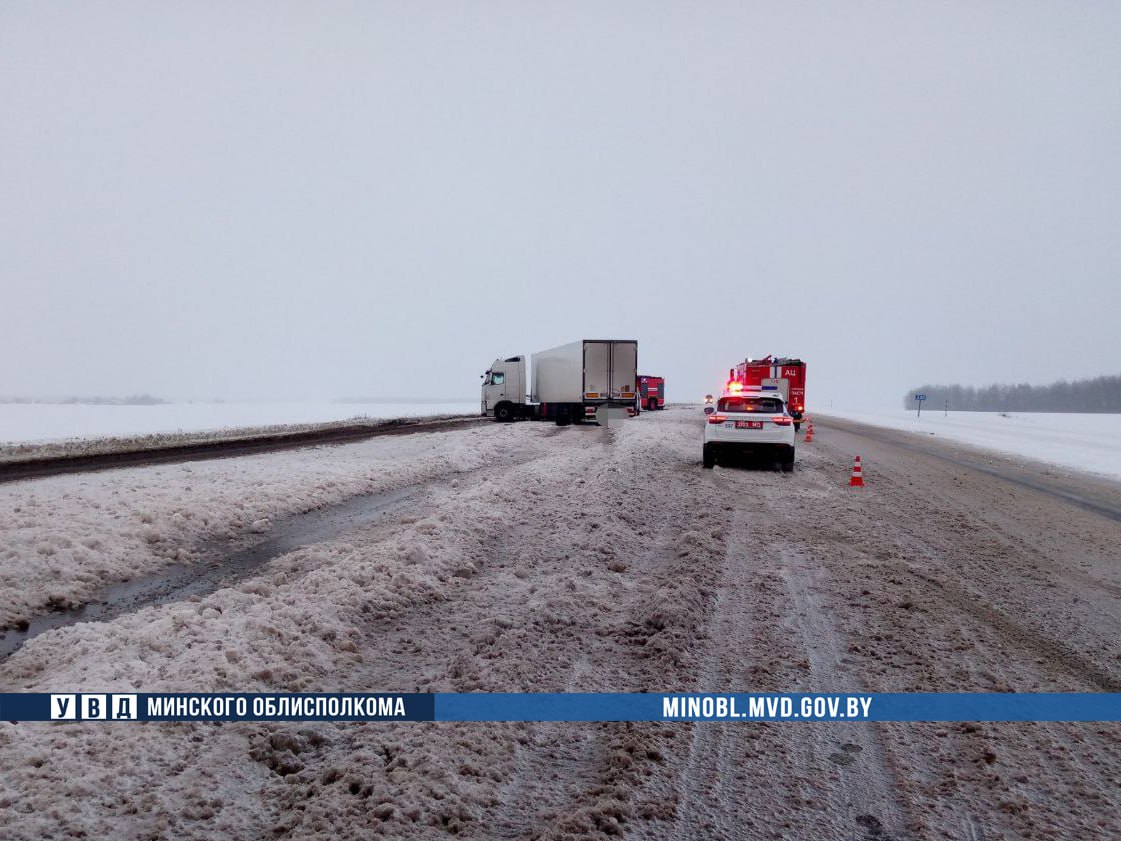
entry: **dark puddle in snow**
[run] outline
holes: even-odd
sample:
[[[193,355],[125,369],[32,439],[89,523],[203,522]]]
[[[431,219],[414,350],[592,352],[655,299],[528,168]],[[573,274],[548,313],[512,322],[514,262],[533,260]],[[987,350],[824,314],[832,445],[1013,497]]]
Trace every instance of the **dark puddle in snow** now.
[[[213,559],[193,564],[175,564],[150,575],[108,586],[97,600],[73,609],[44,614],[29,621],[25,627],[5,630],[0,637],[0,660],[7,658],[28,640],[48,631],[84,622],[107,621],[145,607],[162,605],[185,600],[193,596],[204,596],[248,578],[268,561],[303,547],[331,539],[375,520],[383,514],[396,508],[420,489],[421,485],[417,484],[380,494],[355,497],[338,504],[285,518],[273,527],[262,541],[228,554],[230,541],[214,540],[202,546],[203,555]]]

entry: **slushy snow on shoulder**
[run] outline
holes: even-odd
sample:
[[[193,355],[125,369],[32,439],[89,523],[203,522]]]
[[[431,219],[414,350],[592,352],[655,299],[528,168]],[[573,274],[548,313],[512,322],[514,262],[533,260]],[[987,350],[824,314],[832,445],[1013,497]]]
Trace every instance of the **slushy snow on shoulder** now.
[[[0,443],[24,443],[125,436],[206,432],[278,425],[316,424],[355,419],[385,419],[442,415],[479,414],[478,402],[438,403],[251,402],[173,403],[146,405],[115,405],[20,403],[0,403]]]
[[[916,412],[899,409],[874,412],[830,411],[821,415],[952,440],[1014,456],[1024,457],[1121,480],[1121,414],[956,412],[925,409],[919,417]]]

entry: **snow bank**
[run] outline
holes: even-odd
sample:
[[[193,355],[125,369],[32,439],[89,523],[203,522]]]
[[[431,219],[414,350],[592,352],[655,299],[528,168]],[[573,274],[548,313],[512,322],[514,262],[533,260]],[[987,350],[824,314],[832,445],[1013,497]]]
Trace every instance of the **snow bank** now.
[[[51,607],[68,608],[87,602],[108,583],[132,579],[172,564],[198,560],[195,548],[206,538],[267,530],[267,523],[283,515],[315,509],[359,494],[378,493],[500,460],[510,445],[512,428],[486,426],[480,429],[375,438],[351,445],[308,448],[288,452],[156,467],[133,468],[12,483],[0,486],[0,606],[0,627],[10,627]]]
[[[184,433],[282,425],[322,423],[356,418],[381,419],[442,415],[479,414],[479,403],[473,401],[440,403],[322,403],[282,402],[176,403],[148,405],[0,404],[0,443],[22,443],[123,436]]]
[[[486,466],[432,483],[409,512],[273,560],[257,577],[201,597],[44,633],[0,664],[0,685],[15,689],[313,691],[501,691],[654,688],[688,657],[721,570],[719,531],[708,523],[710,505],[698,461],[699,414],[665,415],[661,429],[641,420],[610,430],[531,424],[501,425],[316,451],[338,457],[313,470],[292,452],[253,458],[259,476],[283,476],[295,494],[384,454],[377,447],[397,447],[395,468],[428,458]],[[529,725],[161,724],[108,728],[100,723],[0,725],[0,811],[14,840],[77,836],[127,838],[293,837],[323,839],[381,836],[418,839],[454,834],[487,838],[496,815],[514,823],[507,837],[607,837],[625,816],[655,814],[664,806],[632,793],[663,757],[676,731],[609,724],[587,729],[588,739],[573,740],[571,728]],[[218,485],[237,486],[260,508],[254,477],[218,464]],[[572,756],[575,790],[554,787],[556,750]],[[119,507],[125,513],[144,495],[126,484]],[[671,514],[697,526],[680,536],[664,520]],[[654,461],[644,458],[669,429],[672,434]],[[169,469],[164,477],[182,493],[185,480]],[[542,819],[544,798],[555,804]],[[645,480],[648,492],[632,493]]]
[[[871,425],[931,435],[1015,456],[1029,458],[1121,480],[1121,414],[1023,413],[950,412],[947,416],[936,409],[924,411],[919,418],[914,411],[888,410],[877,412],[851,412],[830,410],[826,415]]]

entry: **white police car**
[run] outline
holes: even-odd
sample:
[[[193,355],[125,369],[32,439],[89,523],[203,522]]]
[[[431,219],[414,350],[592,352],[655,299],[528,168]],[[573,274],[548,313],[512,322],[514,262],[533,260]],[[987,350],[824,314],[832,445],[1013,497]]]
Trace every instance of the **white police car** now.
[[[713,407],[705,406],[706,418],[703,448],[703,466],[711,469],[718,461],[745,456],[757,456],[778,462],[785,473],[793,470],[795,458],[795,432],[794,423],[780,392],[749,388],[734,392],[726,392]]]

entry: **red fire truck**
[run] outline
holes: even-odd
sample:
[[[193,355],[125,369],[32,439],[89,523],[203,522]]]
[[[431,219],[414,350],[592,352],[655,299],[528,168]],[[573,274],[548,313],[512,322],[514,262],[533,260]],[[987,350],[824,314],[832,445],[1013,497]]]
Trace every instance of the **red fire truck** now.
[[[804,414],[806,365],[802,360],[791,358],[776,358],[769,355],[761,359],[748,358],[730,370],[728,386],[772,388],[782,394],[795,421],[795,429],[799,428]]]
[[[664,394],[664,377],[649,375],[637,375],[637,393],[639,409],[652,410],[664,408],[665,399]]]

